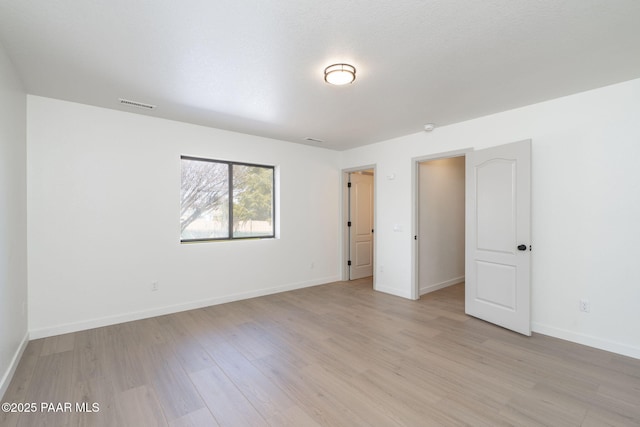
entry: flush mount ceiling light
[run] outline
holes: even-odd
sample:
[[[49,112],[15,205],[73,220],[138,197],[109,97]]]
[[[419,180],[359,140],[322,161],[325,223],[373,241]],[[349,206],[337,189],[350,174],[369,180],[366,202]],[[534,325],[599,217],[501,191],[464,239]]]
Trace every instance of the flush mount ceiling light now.
[[[356,70],[354,66],[347,64],[340,63],[342,64],[334,64],[329,66],[325,68],[324,73],[324,80],[328,83],[334,85],[343,85],[352,83],[355,79]]]

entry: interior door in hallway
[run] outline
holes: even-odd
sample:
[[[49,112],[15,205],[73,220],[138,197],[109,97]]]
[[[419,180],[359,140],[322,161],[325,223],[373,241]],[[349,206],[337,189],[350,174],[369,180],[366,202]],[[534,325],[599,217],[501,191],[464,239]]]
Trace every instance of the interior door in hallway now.
[[[349,259],[351,263],[349,270],[349,279],[353,280],[373,275],[373,207],[374,185],[374,177],[372,171],[363,171],[349,174],[350,181],[351,185],[349,193],[349,221],[351,225],[349,228],[350,242],[350,254]]]
[[[466,268],[465,310],[468,314],[526,335],[531,335],[530,308],[530,220],[531,198],[530,190],[531,140],[470,152],[467,156],[466,169]]]

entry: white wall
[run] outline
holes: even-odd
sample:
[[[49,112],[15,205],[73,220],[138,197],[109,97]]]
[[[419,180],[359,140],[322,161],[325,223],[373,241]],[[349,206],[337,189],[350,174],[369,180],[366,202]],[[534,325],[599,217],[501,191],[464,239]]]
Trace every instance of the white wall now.
[[[0,400],[6,390],[21,354],[27,342],[27,278],[26,219],[27,215],[26,206],[26,95],[9,59],[0,44]]]
[[[427,161],[419,163],[419,220],[418,227],[419,279],[420,295],[440,289],[464,281],[465,269],[465,158],[461,156]]]
[[[377,266],[376,289],[406,297],[412,296],[413,207],[412,158],[471,147],[480,148],[531,138],[533,142],[532,199],[532,314],[533,330],[640,358],[640,324],[636,301],[640,301],[640,271],[635,266],[640,255],[640,167],[640,79],[397,139],[339,153],[256,137],[32,96],[28,96],[28,231],[30,328],[34,337],[43,336],[338,279],[339,264],[339,170],[373,164],[377,167],[376,212]],[[179,154],[279,165],[281,176],[281,239],[271,240],[179,245],[178,238]],[[19,134],[21,118],[6,120],[3,112],[3,151],[5,133]],[[2,218],[20,218],[21,207],[1,208]],[[578,299],[591,299],[591,314],[578,312]],[[20,206],[20,183],[8,186],[3,182]],[[19,177],[20,161],[2,168]],[[17,297],[1,313],[15,312]],[[151,293],[150,282],[159,281],[160,291]],[[15,87],[13,83],[1,84],[3,92]],[[13,228],[8,233],[14,238],[21,233]]]
[[[640,315],[637,308],[640,297],[640,271],[637,267],[640,256],[640,87],[640,79],[436,129],[430,133],[423,132],[343,152],[343,169],[362,164],[375,164],[380,177],[377,189],[377,263],[385,269],[376,273],[376,289],[411,298],[412,284],[412,158],[471,147],[481,148],[532,138],[532,326],[535,331],[640,358]],[[579,298],[588,298],[591,302],[591,313],[578,312]],[[402,232],[394,232],[392,224],[401,224]],[[384,178],[395,173],[395,179]]]
[[[106,324],[338,280],[340,188],[339,153],[290,143],[28,95],[28,227],[30,329],[34,338]],[[277,209],[281,222],[279,239],[179,244],[179,224],[180,154],[218,159],[277,165],[280,194]],[[159,283],[159,292],[149,291],[154,280]]]

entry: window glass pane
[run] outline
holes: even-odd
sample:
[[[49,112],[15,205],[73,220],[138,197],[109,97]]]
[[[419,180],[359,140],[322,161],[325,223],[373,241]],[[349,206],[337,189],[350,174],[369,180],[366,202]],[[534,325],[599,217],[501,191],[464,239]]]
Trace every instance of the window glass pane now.
[[[224,163],[186,159],[181,160],[181,240],[227,238],[229,237],[229,186],[228,165]]]
[[[233,164],[233,237],[251,237],[274,236],[273,205],[273,168]]]

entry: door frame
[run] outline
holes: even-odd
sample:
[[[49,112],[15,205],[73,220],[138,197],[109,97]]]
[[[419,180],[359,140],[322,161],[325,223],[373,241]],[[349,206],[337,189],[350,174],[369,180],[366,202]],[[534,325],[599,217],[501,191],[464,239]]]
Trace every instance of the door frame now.
[[[340,186],[341,184],[342,201],[340,209],[341,213],[340,217],[342,224],[340,228],[342,241],[340,257],[341,273],[341,281],[349,281],[349,267],[347,263],[350,249],[349,246],[349,230],[347,224],[349,216],[349,196],[347,184],[349,181],[349,174],[367,170],[373,170],[373,212],[374,231],[377,228],[377,217],[376,213],[377,199],[377,164],[371,164],[350,168],[342,169]],[[373,277],[373,288],[376,289],[376,276],[375,272],[377,255],[377,240],[374,232],[373,261],[374,266]]]
[[[419,164],[427,161],[444,159],[458,157],[466,157],[468,153],[473,151],[473,148],[465,148],[463,149],[438,153],[422,156],[412,158],[412,213],[412,233],[413,239],[411,265],[412,282],[411,297],[414,301],[420,299],[419,266],[419,244],[417,238],[419,235],[419,208],[420,204],[419,172]]]

